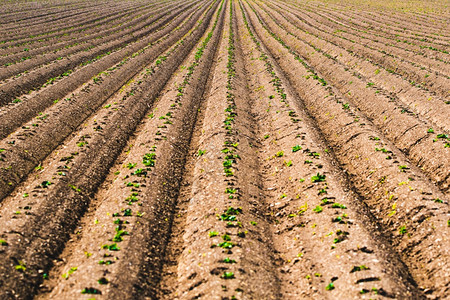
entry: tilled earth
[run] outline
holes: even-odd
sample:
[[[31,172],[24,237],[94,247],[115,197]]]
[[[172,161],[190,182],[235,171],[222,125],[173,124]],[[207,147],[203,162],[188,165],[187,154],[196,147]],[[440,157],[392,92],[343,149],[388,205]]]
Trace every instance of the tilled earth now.
[[[450,185],[450,39],[448,6],[422,3],[414,10],[411,3],[379,1],[363,6],[356,1],[234,0],[157,1],[145,0],[76,2],[55,0],[47,2],[2,2],[0,14],[0,299],[446,299],[450,293],[449,189]]]

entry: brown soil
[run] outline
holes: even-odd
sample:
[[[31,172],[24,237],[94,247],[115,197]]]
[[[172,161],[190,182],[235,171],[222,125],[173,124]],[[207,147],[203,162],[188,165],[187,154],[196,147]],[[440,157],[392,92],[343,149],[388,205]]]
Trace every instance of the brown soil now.
[[[1,5],[0,17],[0,63],[13,63],[0,68],[0,177],[0,299],[418,299],[446,299],[450,291],[449,209],[450,157],[448,82],[448,8],[436,3],[433,10],[419,10],[402,0],[407,10],[385,0],[364,5],[351,1],[237,0],[83,2],[54,0]],[[50,77],[58,77],[50,84],[45,84]],[[31,57],[20,62],[22,54]]]

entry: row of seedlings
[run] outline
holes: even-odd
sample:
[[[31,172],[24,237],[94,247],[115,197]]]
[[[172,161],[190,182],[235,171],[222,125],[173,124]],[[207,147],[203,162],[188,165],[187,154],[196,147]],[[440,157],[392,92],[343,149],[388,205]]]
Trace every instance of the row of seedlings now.
[[[134,171],[122,178],[125,186],[130,188],[130,194],[122,201],[129,206],[121,209],[121,211],[112,214],[112,221],[115,226],[115,233],[113,238],[108,241],[111,243],[105,243],[100,247],[105,250],[103,257],[99,262],[99,264],[107,266],[113,263],[118,258],[113,255],[114,251],[120,251],[120,242],[123,241],[123,236],[131,234],[126,225],[131,223],[124,217],[142,217],[143,213],[138,210],[144,200],[139,197],[140,187],[146,187],[149,183],[146,181],[155,165],[156,159],[156,155],[157,143],[167,139],[164,134],[163,130],[167,131],[172,123],[172,119],[178,107],[182,106],[183,89],[188,85],[194,71],[199,62],[208,43],[212,36],[212,33],[217,23],[218,18],[216,18],[213,28],[197,50],[194,57],[194,61],[188,68],[181,85],[177,87],[178,92],[173,102],[169,105],[169,110],[166,114],[162,114],[158,119],[162,124],[157,126],[155,141],[156,144],[149,148],[150,152],[145,154],[142,158],[142,167],[138,168],[136,163],[129,163],[123,166]],[[182,38],[173,48],[163,55],[159,56],[155,62],[155,66],[148,69],[146,76],[153,73],[156,68],[164,68],[163,64],[166,59],[175,49],[184,43]],[[100,290],[94,287],[86,287],[80,292],[83,294],[101,294]],[[108,278],[102,277],[96,281],[100,284],[109,284]],[[158,110],[156,107],[147,117],[153,119]],[[133,213],[133,207],[138,206],[135,213]],[[134,219],[132,224],[140,223]],[[193,31],[191,30],[186,35]]]

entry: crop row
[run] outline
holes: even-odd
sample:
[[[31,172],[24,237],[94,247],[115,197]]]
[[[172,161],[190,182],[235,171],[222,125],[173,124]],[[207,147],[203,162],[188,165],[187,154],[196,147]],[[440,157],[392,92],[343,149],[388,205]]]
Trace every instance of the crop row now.
[[[438,273],[427,272],[426,275],[414,272],[417,268],[413,265],[423,262],[421,247],[433,244],[432,239],[446,239],[442,235],[447,227],[442,204],[443,195],[421,175],[421,171],[410,165],[403,155],[365,118],[347,102],[342,94],[334,88],[318,84],[310,79],[311,74],[303,60],[289,49],[283,41],[263,26],[254,11],[249,7],[248,12],[253,25],[259,37],[272,53],[277,53],[276,60],[288,80],[310,114],[315,118],[318,127],[335,153],[337,159],[352,179],[354,187],[379,219],[399,253],[404,253],[408,249],[409,256],[403,261],[411,267],[410,272],[419,280],[427,281],[426,276],[438,276]],[[425,268],[433,271],[439,257],[445,256],[445,250],[434,248],[429,254],[434,259]],[[436,287],[439,294],[441,287]],[[331,66],[329,70],[336,69]]]
[[[414,86],[426,88],[438,93],[445,98],[447,94],[444,83],[448,80],[448,76],[444,76],[438,72],[434,72],[414,62],[404,60],[395,53],[390,53],[386,52],[386,46],[382,43],[373,45],[368,43],[359,43],[354,40],[354,36],[350,35],[344,36],[339,33],[346,28],[339,29],[339,24],[331,22],[327,25],[318,22],[321,18],[310,17],[305,14],[301,15],[293,9],[291,20],[293,19],[295,24],[308,35],[313,35],[320,39],[323,39],[344,49],[353,55],[358,56],[364,59],[369,59],[374,65],[378,65],[384,68],[388,73],[397,74],[403,77]],[[292,14],[289,12],[286,17]]]
[[[13,47],[9,47],[0,51],[3,55],[1,62],[7,66],[16,63],[32,58],[36,55],[68,49],[95,39],[124,29],[138,23],[143,19],[148,18],[152,13],[146,12],[150,9],[155,10],[161,6],[154,5],[147,8],[141,8],[139,15],[135,15],[132,9],[125,10],[120,13],[116,13],[102,19],[102,21],[86,26],[81,27],[77,26],[70,26],[75,30],[51,37],[41,38],[37,41],[31,42],[23,42]]]
[[[33,5],[35,6],[25,9],[22,9],[24,4],[20,5],[14,4],[12,9],[7,13],[7,6],[5,3],[2,7],[2,27],[7,27],[9,26],[15,27],[9,23],[16,23],[40,21],[42,20],[53,19],[55,18],[54,14],[59,13],[63,15],[68,14],[73,10],[82,9],[86,9],[90,7],[96,7],[100,6],[99,4],[95,5],[91,5],[79,3],[78,5],[74,3],[74,4],[69,7],[58,7],[59,5],[52,7],[52,5]]]
[[[92,299],[93,297],[121,299],[444,298],[448,294],[448,219],[449,159],[445,61],[448,54],[442,51],[447,36],[437,29],[423,34],[431,26],[420,21],[435,18],[440,27],[445,20],[434,14],[418,14],[411,28],[418,33],[401,28],[407,24],[407,13],[401,13],[397,23],[389,10],[375,15],[368,5],[358,14],[347,10],[347,4],[305,3],[304,9],[292,0],[258,0],[119,2],[115,8],[73,1],[67,7],[60,0],[38,4],[21,3],[16,12],[5,4],[0,13],[7,20],[15,18],[19,24],[3,23],[0,26],[14,32],[16,25],[29,24],[32,30],[23,34],[35,56],[1,70],[19,68],[41,62],[3,80],[0,117],[0,283],[4,297],[41,299]],[[66,49],[57,50],[60,45],[87,34],[83,43]],[[26,36],[44,24],[56,25],[35,37]]]
[[[159,64],[150,78],[142,82],[140,89],[124,100],[120,108],[104,128],[99,125],[97,129],[102,133],[91,140],[87,152],[74,157],[74,164],[63,178],[56,184],[45,198],[53,200],[52,207],[48,207],[45,203],[34,212],[36,219],[49,218],[49,222],[54,225],[38,230],[40,236],[45,235],[49,237],[49,245],[44,247],[40,246],[40,255],[36,255],[33,245],[38,246],[40,242],[33,228],[39,224],[29,220],[26,224],[24,235],[34,236],[33,240],[35,244],[30,245],[31,252],[27,253],[23,248],[15,247],[17,241],[8,240],[8,257],[17,256],[25,257],[20,260],[26,263],[25,279],[17,287],[14,282],[8,281],[9,286],[17,292],[29,293],[35,286],[33,282],[42,280],[37,269],[48,268],[51,262],[49,258],[61,251],[71,229],[75,228],[78,221],[89,204],[89,199],[96,190],[126,142],[128,137],[134,130],[139,122],[145,114],[150,101],[155,99],[169,77],[192,48],[198,39],[202,35],[212,16],[214,9],[211,8],[203,20],[192,33],[183,40],[183,47],[179,47],[171,54],[170,58]],[[49,209],[54,210],[53,206],[57,201],[61,204],[56,206],[61,212],[56,218],[53,214],[48,214]],[[179,38],[175,35],[169,38],[167,44],[171,44]],[[196,24],[196,19],[192,19],[186,27],[185,32],[194,24]],[[1,269],[10,267],[8,262],[13,262],[6,259]],[[150,159],[144,159],[145,163],[154,164],[154,157]],[[141,169],[136,176],[145,176],[146,171]],[[125,217],[132,213],[132,207],[125,211]],[[110,137],[106,143],[103,139],[104,134]],[[135,118],[126,118],[127,114],[132,114]],[[146,208],[142,207],[142,216]],[[191,108],[187,105],[183,110]],[[97,174],[91,177],[87,174]],[[70,210],[63,209],[70,206]],[[110,149],[115,149],[114,153]],[[29,283],[24,284],[25,280]]]
[[[433,94],[411,87],[410,82],[399,80],[399,78],[391,75],[387,72],[376,65],[372,65],[363,59],[355,59],[349,54],[345,52],[343,53],[339,47],[335,47],[321,39],[310,39],[290,23],[277,14],[278,19],[266,11],[272,18],[277,25],[288,32],[299,40],[306,42],[310,49],[319,52],[325,57],[333,60],[349,72],[365,82],[367,88],[375,89],[375,94],[383,93],[392,100],[396,100],[399,106],[406,106],[403,111],[411,111],[428,120],[435,127],[446,132],[449,130],[448,125],[445,118],[446,112],[449,108],[442,99],[436,98]],[[308,56],[308,51],[304,51],[301,55]]]
[[[12,76],[18,72],[22,72],[34,67],[44,65],[27,74],[20,74],[20,76],[3,84],[4,87],[0,95],[0,100],[3,105],[21,95],[39,87],[43,84],[47,82],[51,84],[54,78],[72,69],[81,64],[88,62],[93,59],[111,53],[111,51],[118,50],[134,42],[147,35],[170,20],[167,16],[174,15],[164,9],[160,9],[156,15],[140,25],[141,29],[137,31],[131,36],[122,36],[124,32],[115,34],[101,40],[92,42],[90,46],[84,45],[69,50],[75,51],[72,55],[65,57],[59,57],[58,54],[51,54],[26,61],[18,65],[12,65],[2,72],[2,79]],[[128,29],[129,33],[133,32],[133,29]],[[147,29],[144,25],[150,25]]]
[[[66,15],[62,14],[57,17],[53,16],[50,20],[37,20],[33,22],[28,21],[15,23],[13,27],[4,29],[4,35],[2,43],[2,48],[6,46],[11,46],[28,41],[36,41],[39,39],[46,39],[50,37],[72,33],[74,28],[81,30],[101,24],[115,14],[120,16],[119,12],[136,11],[140,9],[145,9],[150,6],[155,6],[156,3],[152,2],[146,4],[135,2],[125,2],[113,7],[109,6],[94,6],[87,8],[80,8],[79,12],[72,8]]]
[[[373,95],[368,88],[372,85],[358,74],[332,60],[325,56],[312,55],[314,49],[307,46],[292,35],[288,34],[269,19],[264,17],[263,27],[277,40],[296,57],[298,61],[323,74],[340,92],[344,101],[350,106],[354,105],[378,127],[383,133],[388,138],[414,162],[434,181],[440,185],[444,192],[448,187],[448,172],[444,165],[437,165],[430,154],[434,153],[443,156],[447,153],[445,131],[443,144],[434,134],[428,130],[434,126],[412,114],[407,114],[395,100],[375,91]],[[258,15],[258,22],[263,22],[262,15]],[[372,102],[365,101],[372,98]],[[434,114],[440,114],[437,110]]]
[[[447,54],[444,46],[431,40],[437,37],[424,36],[420,33],[417,27],[410,23],[409,25],[410,29],[415,31],[414,36],[405,35],[404,27],[391,33],[392,29],[388,30],[378,27],[377,24],[380,21],[378,16],[374,15],[368,16],[363,13],[361,14],[349,14],[345,12],[333,12],[324,10],[320,11],[320,15],[325,16],[331,21],[336,21],[348,28],[358,32],[363,36],[372,36],[386,42],[395,47],[403,46],[402,48],[410,50],[417,53],[423,51],[430,56],[437,55],[437,57],[446,57],[439,54]],[[386,23],[386,27],[389,28],[393,20],[388,18],[381,21]],[[429,35],[433,29],[428,27],[426,30]]]

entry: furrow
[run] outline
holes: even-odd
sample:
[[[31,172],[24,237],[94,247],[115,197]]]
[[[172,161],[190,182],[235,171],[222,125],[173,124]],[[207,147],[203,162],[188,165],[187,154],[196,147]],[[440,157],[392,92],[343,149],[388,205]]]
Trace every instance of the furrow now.
[[[368,63],[363,59],[356,60],[341,52],[339,48],[334,48],[325,41],[316,39],[306,42],[310,47],[318,52],[328,59],[335,61],[336,63],[359,77],[363,77],[366,84],[366,88],[371,88],[377,93],[381,93],[385,95],[401,109],[405,110],[409,110],[417,114],[424,119],[435,128],[440,128],[436,131],[450,132],[450,124],[446,116],[450,114],[450,107],[445,103],[443,99],[435,98],[432,94],[419,90],[406,81],[400,80],[386,72],[381,72],[378,66]],[[277,13],[278,19],[264,9],[278,26],[279,26],[297,39],[305,41],[305,36],[300,33],[296,28],[287,22],[282,22],[282,17]],[[382,80],[377,78],[384,76]]]
[[[372,47],[366,43],[360,44],[355,42],[351,36],[349,38],[339,33],[345,29],[339,29],[339,24],[332,22],[330,24],[325,21],[320,22],[305,13],[300,13],[293,9],[293,13],[298,23],[306,32],[310,32],[323,37],[327,40],[335,43],[345,48],[351,53],[355,55],[361,55],[384,67],[389,73],[398,74],[406,78],[412,83],[419,85],[423,85],[434,90],[444,97],[448,97],[448,90],[445,83],[448,79],[448,76],[444,76],[440,72],[436,73],[429,69],[418,65],[414,62],[403,61],[395,55],[388,53],[381,47]],[[292,8],[288,6],[281,6],[285,8]],[[334,28],[333,25],[338,28]]]
[[[386,238],[378,231],[376,221],[357,196],[349,190],[345,177],[334,165],[334,158],[326,147],[309,116],[295,105],[296,95],[286,88],[281,79],[277,76],[278,70],[273,67],[272,61],[263,50],[264,46],[250,30],[248,35],[244,37],[247,41],[256,43],[255,48],[243,47],[246,66],[252,66],[249,61],[254,61],[249,84],[254,94],[253,108],[259,124],[260,148],[258,152],[260,161],[265,161],[260,168],[263,189],[259,195],[264,195],[273,220],[272,232],[275,248],[278,255],[277,264],[281,282],[282,299],[292,299],[329,298],[344,297],[349,299],[358,298],[365,293],[374,293],[384,297],[412,297],[419,293],[410,275],[400,259],[388,245]]]
[[[123,33],[119,33],[120,38],[114,35],[105,38],[101,41],[92,42],[84,49],[64,59],[56,61],[50,65],[46,65],[36,69],[31,72],[9,81],[3,84],[0,93],[0,106],[4,105],[21,95],[39,87],[45,84],[51,84],[58,76],[62,77],[70,75],[73,68],[83,63],[116,49],[119,49],[127,44],[134,42],[155,30],[159,26],[163,26],[165,21],[170,21],[170,19],[160,19],[169,14],[167,10],[161,9],[161,12],[157,13],[156,16],[147,21],[143,26],[146,24],[151,26],[133,32],[137,29],[129,29],[130,36],[122,36]],[[3,70],[2,74],[0,78],[4,79],[14,75],[16,71]],[[22,71],[30,67],[25,63],[16,66],[16,65],[11,66],[13,69],[22,68]],[[29,64],[39,63],[30,59]],[[41,63],[46,62],[45,57],[43,57]]]
[[[37,115],[46,108],[61,100],[94,77],[117,67],[117,64],[123,64],[127,60],[133,58],[146,48],[160,42],[162,38],[167,38],[169,34],[176,34],[176,30],[186,22],[189,18],[193,18],[192,13],[196,11],[192,8],[182,13],[175,11],[173,12],[174,20],[164,27],[158,29],[153,33],[140,41],[121,50],[83,67],[79,70],[75,69],[71,75],[49,86],[27,99],[3,109],[0,120],[0,138],[5,138],[22,125]],[[196,10],[201,8],[197,5]]]
[[[120,270],[116,268],[118,260],[127,259],[124,255],[127,248],[133,246],[129,244],[128,235],[133,235],[134,228],[139,227],[140,217],[139,208],[149,200],[142,197],[142,191],[152,187],[153,171],[149,167],[164,159],[164,153],[168,150],[161,148],[161,144],[167,137],[165,133],[168,130],[179,130],[175,120],[184,105],[183,96],[177,96],[180,86],[192,70],[182,66],[174,75],[166,85],[164,91],[151,108],[151,113],[139,126],[134,137],[128,141],[129,147],[123,150],[120,157],[110,171],[108,177],[93,199],[93,207],[81,221],[81,231],[77,228],[76,232],[72,234],[73,239],[65,248],[61,256],[61,261],[49,271],[49,280],[46,284],[46,290],[37,299],[66,298],[75,298],[80,297],[82,290],[96,289],[106,296],[113,285],[102,285],[96,282],[99,278],[106,278],[111,282]],[[111,222],[111,215],[122,206],[129,208],[134,212],[131,216],[122,217],[122,213],[112,219],[117,222]],[[109,245],[116,242],[120,251],[105,251],[101,245]],[[194,60],[195,52],[192,52],[182,65],[190,64]],[[144,169],[147,175],[137,175],[133,173],[140,168]],[[77,272],[61,278],[60,274],[66,274],[75,268]],[[123,235],[119,234],[118,227],[128,234]],[[144,157],[149,158],[143,166]],[[92,228],[91,224],[98,224]],[[117,219],[121,219],[120,225]]]
[[[89,205],[90,199],[98,188],[113,163],[126,143],[128,137],[134,130],[171,75],[190,51],[204,31],[212,16],[213,10],[210,10],[200,26],[183,43],[184,47],[178,47],[173,54],[174,58],[166,62],[163,69],[156,70],[152,77],[138,94],[137,99],[129,98],[123,104],[123,108],[116,113],[114,118],[103,131],[104,135],[108,137],[107,141],[100,135],[91,141],[89,150],[75,159],[74,165],[63,180],[57,183],[46,197],[47,201],[51,199],[52,203],[48,202],[37,209],[34,213],[34,217],[18,230],[22,233],[18,237],[13,233],[8,241],[9,245],[1,265],[2,273],[6,275],[6,270],[14,267],[18,259],[27,265],[25,273],[19,271],[3,279],[2,285],[6,287],[5,295],[20,294],[24,297],[35,293],[38,282],[42,281],[42,270],[46,271],[52,263],[52,258],[60,253],[69,236],[69,232],[73,230]],[[20,246],[22,238],[32,241],[26,249]],[[34,219],[52,226],[42,228],[40,224],[32,221]],[[130,113],[135,118],[126,118]]]
[[[185,226],[182,230],[182,235],[176,238],[180,241],[174,245],[166,265],[159,299],[184,299],[201,298],[226,299],[240,298],[257,299],[278,299],[278,282],[273,273],[273,268],[268,258],[272,256],[267,224],[262,216],[256,193],[257,189],[253,183],[256,174],[249,169],[249,165],[254,163],[254,156],[249,154],[253,134],[246,93],[242,78],[236,76],[240,66],[235,64],[234,52],[235,48],[234,41],[235,23],[232,31],[232,20],[226,20],[224,28],[226,32],[219,51],[219,59],[213,72],[211,89],[207,96],[202,127],[199,134],[195,160],[192,166],[192,185],[186,188],[188,202],[185,209]],[[173,232],[181,234],[180,230]]]
[[[138,56],[136,60],[122,66],[122,70],[111,76],[106,76],[102,80],[102,84],[85,87],[77,97],[70,97],[65,106],[62,106],[57,115],[56,114],[50,123],[48,119],[38,127],[39,131],[25,132],[25,135],[14,141],[13,144],[8,143],[3,149],[3,159],[1,163],[2,168],[0,172],[0,199],[2,199],[35,167],[66,137],[78,126],[109,97],[135,75],[140,71],[135,66],[145,66],[146,63],[154,59],[166,49],[178,41],[180,37],[187,33],[199,17],[202,12],[198,11],[194,17],[175,34],[171,35],[162,42],[155,45],[143,54]],[[51,134],[57,130],[58,134]]]
[[[43,39],[39,42],[27,43],[21,43],[20,46],[28,46],[25,52],[23,47],[16,47],[7,49],[3,49],[0,53],[2,56],[0,59],[0,64],[4,65],[8,65],[21,62],[32,58],[42,54],[48,53],[52,51],[59,51],[59,53],[65,53],[63,49],[71,48],[79,44],[96,38],[100,38],[107,34],[123,29],[128,26],[138,23],[140,19],[150,16],[152,12],[146,12],[149,10],[159,8],[155,5],[153,6],[139,8],[140,13],[137,18],[132,9],[127,9],[119,13],[113,13],[108,17],[103,19],[102,22],[96,23],[91,26],[84,28],[80,28],[72,33],[65,32],[64,34],[54,37],[51,42]],[[138,8],[133,8],[137,10]]]
[[[404,156],[376,130],[369,120],[364,119],[358,112],[345,107],[340,94],[332,88],[324,87],[320,82],[306,79],[309,72],[289,51],[280,45],[262,28],[252,10],[248,7],[247,11],[256,34],[280,67],[293,92],[297,94],[302,101],[295,105],[303,105],[315,120],[329,146],[333,150],[340,165],[350,176],[352,186],[363,199],[380,223],[390,242],[401,256],[420,288],[432,294],[443,295],[447,282],[438,279],[448,277],[445,265],[449,255],[447,249],[435,245],[435,240],[447,244],[448,240],[445,234],[447,223],[446,218],[448,201],[442,193],[422,176],[420,170],[410,165]]]
[[[447,192],[450,182],[446,182],[449,169],[446,163],[438,164],[430,154],[432,153],[441,157],[448,157],[450,152],[446,145],[447,136],[443,133],[444,138],[442,142],[429,129],[433,127],[424,120],[420,120],[415,115],[406,113],[400,109],[395,101],[382,94],[368,90],[369,82],[365,82],[363,77],[353,74],[332,60],[315,55],[305,51],[304,44],[300,45],[298,40],[277,27],[267,19],[257,14],[257,20],[276,42],[289,51],[298,61],[307,66],[312,74],[308,78],[317,79],[325,87],[329,80],[340,92],[344,108],[355,106],[392,142],[418,166],[422,169],[427,176],[438,185],[441,190]],[[405,134],[403,134],[407,128],[415,128]],[[319,72],[321,76],[315,73]]]
[[[119,11],[124,10],[126,11],[129,5],[124,7],[120,7],[113,13],[109,14],[105,14],[104,10],[108,11],[108,8],[102,10],[98,8],[93,12],[93,16],[90,17],[78,18],[78,23],[72,24],[74,23],[64,24],[65,25],[70,25],[70,27],[63,29],[59,29],[57,28],[52,31],[46,32],[39,31],[34,33],[29,30],[22,31],[24,34],[21,40],[19,35],[14,35],[15,39],[9,41],[5,41],[2,45],[1,48],[11,47],[12,48],[20,46],[26,44],[33,44],[42,40],[47,40],[52,38],[59,37],[62,35],[71,33],[86,29],[90,26],[96,26],[100,24],[103,24],[105,19],[107,20],[109,16],[116,14]],[[47,21],[43,21],[40,26],[47,23]],[[21,27],[27,26],[29,24],[21,24]],[[132,6],[132,9],[135,9],[139,7]],[[64,33],[59,32],[64,30]],[[157,3],[153,3],[154,6]]]
[[[155,298],[158,293],[159,284],[162,276],[161,271],[173,220],[181,183],[185,167],[186,159],[201,103],[209,87],[209,74],[215,60],[217,49],[221,34],[227,3],[222,1],[214,26],[202,42],[201,46],[196,53],[194,62],[189,66],[190,72],[189,77],[185,78],[188,82],[183,88],[182,106],[179,114],[175,115],[173,122],[173,130],[166,131],[165,138],[158,147],[164,151],[164,155],[160,161],[156,163],[155,175],[152,181],[153,188],[149,188],[144,191],[144,198],[152,200],[141,208],[145,214],[140,221],[141,225],[130,238],[131,247],[125,249],[124,255],[139,263],[133,266],[122,261],[117,267],[127,272],[118,274],[113,283],[122,288],[114,289],[110,296],[114,298],[130,298],[140,296]],[[133,274],[131,281],[128,274]],[[137,249],[146,249],[141,252]]]

